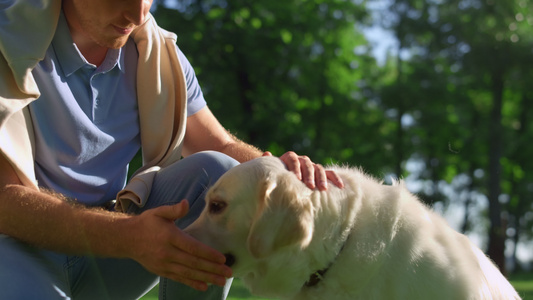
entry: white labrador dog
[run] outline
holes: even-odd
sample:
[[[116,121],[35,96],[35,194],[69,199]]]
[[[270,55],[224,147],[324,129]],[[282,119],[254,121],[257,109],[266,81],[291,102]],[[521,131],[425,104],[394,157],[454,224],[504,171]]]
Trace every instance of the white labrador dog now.
[[[345,188],[340,189],[331,185],[326,192],[309,189],[275,157],[263,157],[241,164],[223,175],[207,194],[206,207],[199,218],[186,229],[188,233],[225,254],[234,272],[255,295],[286,299],[386,299],[431,300],[520,299],[515,290],[488,258],[463,235],[451,229],[441,217],[431,211],[401,185],[385,186],[356,169],[333,167],[345,182]]]

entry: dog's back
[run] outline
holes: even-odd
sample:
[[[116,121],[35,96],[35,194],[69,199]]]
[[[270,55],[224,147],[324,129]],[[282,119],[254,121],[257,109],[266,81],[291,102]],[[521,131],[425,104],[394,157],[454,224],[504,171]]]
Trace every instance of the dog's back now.
[[[489,259],[463,235],[450,228],[445,220],[430,210],[400,184],[386,186],[361,174],[360,170],[341,168],[336,170],[342,176],[347,188],[357,190],[361,193],[361,207],[357,213],[351,233],[341,252],[323,278],[321,283],[315,287],[303,289],[297,299],[386,299],[447,299],[469,300],[496,299],[520,299],[516,291]]]

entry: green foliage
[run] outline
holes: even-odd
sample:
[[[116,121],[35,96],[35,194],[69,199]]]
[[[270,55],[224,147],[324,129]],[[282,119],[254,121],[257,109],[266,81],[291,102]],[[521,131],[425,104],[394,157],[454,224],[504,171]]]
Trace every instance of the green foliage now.
[[[270,1],[234,1],[205,8],[200,1],[194,2],[180,11],[162,7],[156,9],[156,18],[163,27],[178,33],[180,46],[195,67],[209,105],[224,126],[241,138],[264,149],[279,155],[288,150],[294,150],[312,157],[319,162],[328,163],[340,160],[364,166],[371,171],[379,172],[388,164],[382,162],[383,152],[388,152],[386,138],[388,129],[379,107],[370,104],[364,95],[372,91],[370,86],[378,74],[374,60],[369,53],[370,48],[364,36],[354,25],[365,19],[365,6],[349,1],[309,1],[293,0],[280,2]],[[375,141],[382,134],[385,140]]]
[[[533,134],[524,127],[531,112],[529,101],[530,93],[524,83],[531,78],[531,72],[523,68],[531,62],[531,27],[533,16],[528,9],[531,5],[529,0],[505,1],[473,1],[455,0],[449,1],[397,0],[392,2],[387,14],[393,12],[394,18],[385,18],[384,25],[394,31],[399,40],[399,51],[407,51],[412,55],[406,60],[399,59],[395,66],[396,80],[380,89],[384,106],[414,117],[416,122],[412,127],[403,129],[403,137],[417,135],[416,149],[409,149],[404,139],[402,146],[407,152],[415,154],[414,158],[424,161],[426,168],[418,173],[418,179],[433,181],[435,188],[421,196],[429,202],[444,200],[437,183],[444,179],[450,183],[462,173],[471,179],[470,184],[462,189],[484,194],[488,197],[490,223],[488,252],[502,267],[504,262],[503,255],[505,236],[505,226],[515,229],[514,242],[518,242],[518,232],[530,231],[528,212],[531,208],[531,175],[527,175],[532,166],[530,160],[521,155],[530,145],[521,138]],[[400,90],[405,97],[396,96]],[[449,140],[447,149],[444,142]]]
[[[528,85],[533,79],[531,50],[533,46],[531,0],[454,0],[446,1],[424,0],[391,0],[388,7],[381,10],[374,21],[393,32],[398,42],[384,65],[378,65],[371,53],[372,48],[359,28],[372,23],[365,1],[322,1],[318,0],[254,1],[191,0],[174,7],[158,6],[154,15],[161,26],[178,34],[178,44],[194,66],[209,105],[224,126],[244,140],[279,155],[288,150],[294,150],[324,164],[340,162],[360,166],[378,177],[388,174],[413,178],[425,185],[418,193],[428,203],[442,202],[446,207],[452,195],[469,195],[462,198],[467,212],[475,199],[473,195],[485,195],[489,202],[488,223],[503,230],[504,223],[516,233],[508,237],[516,243],[519,237],[531,239],[533,162],[529,157],[533,152],[532,93]],[[466,215],[462,229],[467,230],[471,222],[477,222]],[[414,162],[423,167],[411,170],[405,167]],[[454,194],[447,193],[443,187],[454,190]]]

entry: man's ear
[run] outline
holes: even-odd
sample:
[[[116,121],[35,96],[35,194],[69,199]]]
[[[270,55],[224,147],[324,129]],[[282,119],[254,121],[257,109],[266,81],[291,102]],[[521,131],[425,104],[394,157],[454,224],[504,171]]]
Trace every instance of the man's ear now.
[[[294,245],[298,245],[304,249],[310,242],[312,237],[314,224],[313,220],[312,207],[309,197],[310,193],[305,186],[301,185],[297,182],[296,186],[291,186],[291,181],[293,184],[296,182],[285,176],[280,176],[277,181],[270,180],[266,180],[261,186],[259,194],[259,208],[251,227],[247,241],[248,249],[255,258],[264,258],[283,247]]]

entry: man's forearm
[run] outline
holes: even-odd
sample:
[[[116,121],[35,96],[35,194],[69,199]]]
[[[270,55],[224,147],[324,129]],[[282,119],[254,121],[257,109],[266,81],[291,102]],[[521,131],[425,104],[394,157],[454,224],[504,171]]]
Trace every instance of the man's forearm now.
[[[232,157],[241,163],[258,157],[262,156],[263,152],[259,149],[238,139],[232,135],[233,141],[225,145],[225,147],[220,151],[227,155]]]
[[[122,239],[122,232],[129,232],[123,229],[132,217],[124,214],[110,212],[100,209],[91,209],[69,203],[57,195],[39,191],[19,185],[8,185],[0,191],[0,232],[33,245],[51,250],[67,253],[78,254],[92,254],[100,256],[119,257],[125,257],[126,249],[125,239]]]

